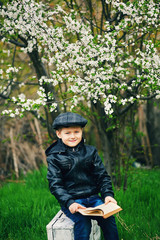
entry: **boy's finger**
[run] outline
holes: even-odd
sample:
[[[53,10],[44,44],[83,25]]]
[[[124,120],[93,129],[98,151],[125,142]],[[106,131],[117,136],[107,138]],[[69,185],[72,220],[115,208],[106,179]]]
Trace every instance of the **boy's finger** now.
[[[85,209],[87,208],[79,204],[76,209],[76,211],[79,209]]]
[[[80,204],[79,208],[86,209],[86,207],[85,207],[81,205]]]
[[[105,204],[109,204],[107,203],[112,202],[116,204],[117,204],[117,202],[114,198],[110,197],[106,197],[105,202]]]

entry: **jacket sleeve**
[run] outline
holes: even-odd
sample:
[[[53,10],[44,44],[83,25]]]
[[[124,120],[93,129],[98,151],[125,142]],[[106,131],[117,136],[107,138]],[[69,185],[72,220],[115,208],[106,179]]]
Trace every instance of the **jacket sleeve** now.
[[[61,205],[66,207],[69,208],[69,207],[74,201],[73,197],[69,194],[68,193],[64,186],[62,173],[60,168],[55,164],[54,159],[51,155],[47,157],[48,167],[47,177],[49,184],[49,188],[51,192],[56,198],[60,204]]]
[[[112,187],[111,178],[106,171],[101,159],[98,154],[97,150],[95,150],[95,153],[93,163],[94,167],[93,168],[93,173],[96,180],[97,186],[100,192],[103,199],[107,196],[115,197],[114,196],[114,195]]]

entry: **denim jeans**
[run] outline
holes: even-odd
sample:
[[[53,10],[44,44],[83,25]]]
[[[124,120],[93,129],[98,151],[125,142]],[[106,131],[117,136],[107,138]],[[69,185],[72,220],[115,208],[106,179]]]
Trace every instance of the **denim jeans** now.
[[[99,226],[101,227],[103,234],[105,240],[117,240],[119,239],[118,234],[117,227],[116,225],[114,216],[104,219],[103,217],[98,217],[84,216],[79,213],[72,214],[67,208],[63,207],[62,206],[62,210],[66,215],[68,217],[75,223],[74,228],[74,239],[77,240],[89,240],[89,238],[91,230],[91,219],[95,220],[97,221]],[[84,199],[78,199],[74,201],[86,207],[95,207],[104,203],[101,198],[97,195],[94,195]]]

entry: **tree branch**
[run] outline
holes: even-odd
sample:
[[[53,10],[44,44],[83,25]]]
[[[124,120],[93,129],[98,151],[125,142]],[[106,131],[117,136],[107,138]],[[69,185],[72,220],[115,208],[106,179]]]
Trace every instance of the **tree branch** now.
[[[135,103],[129,103],[128,105],[119,111],[118,110],[118,115],[120,115],[120,116],[126,113],[134,104]]]
[[[8,99],[8,96],[4,95],[1,93],[0,94],[0,98],[4,99]]]
[[[25,49],[26,45],[19,42],[15,40],[11,39],[10,41],[9,39],[9,42],[15,45],[20,47],[24,47]]]
[[[34,110],[30,111],[39,121],[40,119],[41,124],[45,127],[47,127],[47,122],[43,117],[38,115],[37,111],[32,111]]]

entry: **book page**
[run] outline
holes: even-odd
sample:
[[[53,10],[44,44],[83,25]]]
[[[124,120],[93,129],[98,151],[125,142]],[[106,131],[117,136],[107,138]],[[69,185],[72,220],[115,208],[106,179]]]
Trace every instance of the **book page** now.
[[[97,216],[104,216],[106,218],[122,210],[122,208],[116,204],[111,202],[107,203],[109,204],[103,204],[96,207],[91,207],[84,209],[78,209],[78,213],[79,212],[84,215]]]
[[[88,211],[88,209],[89,208],[85,209],[78,209],[78,212],[82,214],[82,215],[95,216],[103,216],[103,214],[104,214],[102,210],[98,209],[91,209],[90,211],[90,207]]]
[[[122,209],[121,210],[123,209],[119,208],[121,207],[116,204],[111,202],[109,202],[109,203],[105,205],[104,203],[103,207],[101,204],[101,208],[103,211],[105,216],[106,214],[111,212],[112,213],[114,211]]]

